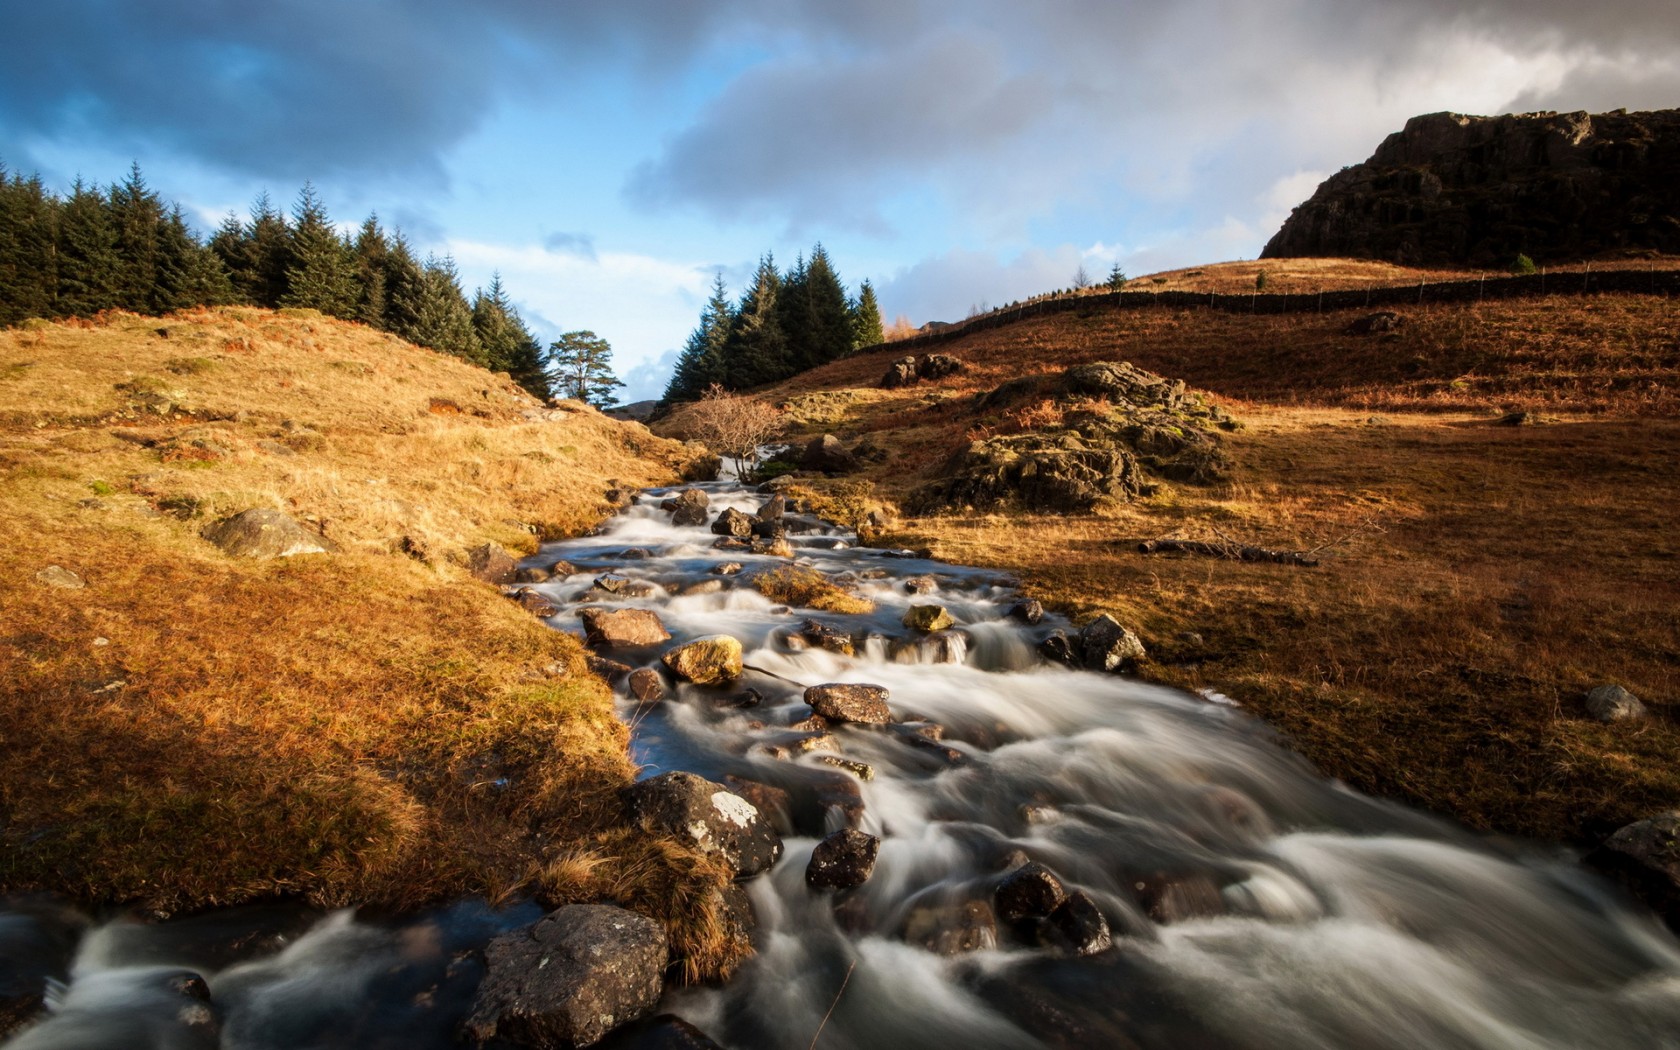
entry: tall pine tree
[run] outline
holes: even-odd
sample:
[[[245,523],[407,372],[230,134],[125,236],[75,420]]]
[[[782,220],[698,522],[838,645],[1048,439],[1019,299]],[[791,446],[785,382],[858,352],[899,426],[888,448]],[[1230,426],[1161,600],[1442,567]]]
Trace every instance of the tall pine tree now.
[[[371,214],[363,223],[356,237],[352,250],[352,263],[354,271],[357,298],[354,319],[371,327],[383,327],[386,319],[387,301],[387,270],[391,248],[375,214]]]
[[[155,311],[154,292],[158,282],[160,259],[160,236],[165,218],[165,211],[161,198],[147,186],[136,161],[123,182],[112,186],[109,192],[109,213],[120,265],[117,277],[117,304],[123,309],[142,314]]]
[[[662,399],[666,403],[696,400],[714,383],[722,384],[727,381],[726,349],[735,318],[735,311],[727,295],[727,287],[720,272],[715,275],[711,296],[702,312],[699,326],[690,334]]]
[[[165,218],[159,231],[157,279],[151,293],[151,312],[161,314],[202,305],[222,305],[233,301],[234,294],[231,282],[221,262],[211,250],[200,243],[186,222],[180,208],[176,205]]]
[[[809,326],[804,336],[801,356],[793,362],[798,370],[811,369],[849,354],[854,346],[852,319],[845,290],[839,276],[823,246],[819,242],[813,249],[805,274],[805,313]]]
[[[306,182],[295,205],[288,265],[286,269],[286,290],[280,301],[283,306],[315,309],[334,317],[352,319],[356,316],[357,294],[354,270],[349,248],[333,226],[324,205],[311,184]]]
[[[117,251],[117,235],[112,226],[105,196],[78,178],[60,213],[57,244],[57,290],[54,313],[65,316],[86,316],[117,306],[121,264]]]
[[[495,273],[488,291],[481,289],[476,294],[472,310],[472,322],[490,368],[508,373],[520,386],[539,398],[548,398],[550,391],[542,346],[529,330],[507,296],[498,273]]]
[[[9,175],[0,164],[0,326],[11,325],[28,318],[50,316],[53,312],[57,281],[55,238],[59,206],[57,200],[47,194],[39,176]]]
[[[422,273],[417,297],[413,305],[413,326],[410,333],[403,333],[411,342],[460,357],[480,366],[489,364],[473,327],[471,310],[461,289],[453,260],[446,257],[429,257]]]
[[[752,286],[744,296],[736,313],[724,348],[724,385],[731,389],[745,389],[774,381],[787,375],[788,343],[782,327],[780,305],[783,284],[772,255],[767,254],[761,260]]]
[[[851,304],[850,309],[853,349],[875,346],[885,342],[882,315],[871,283],[867,279],[861,282],[858,296]]]

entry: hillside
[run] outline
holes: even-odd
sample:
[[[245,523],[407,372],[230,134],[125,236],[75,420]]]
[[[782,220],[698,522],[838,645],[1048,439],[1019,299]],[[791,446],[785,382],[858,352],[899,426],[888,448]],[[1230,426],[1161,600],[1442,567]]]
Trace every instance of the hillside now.
[[[1637,113],[1538,113],[1484,117],[1439,113],[1415,117],[1381,144],[1369,160],[1334,174],[1294,211],[1261,254],[1266,259],[1306,256],[1353,256],[1421,266],[1506,266],[1523,252],[1542,264],[1579,260],[1614,252],[1680,252],[1680,110]]]
[[[815,370],[766,392],[785,407],[796,437],[829,432],[868,453],[855,477],[798,476],[804,488],[856,503],[858,476],[894,519],[884,543],[931,547],[940,558],[1005,568],[1046,601],[1082,619],[1109,608],[1140,626],[1152,651],[1149,677],[1230,695],[1277,727],[1326,773],[1485,828],[1578,841],[1680,802],[1673,705],[1679,688],[1680,549],[1673,544],[1672,509],[1680,498],[1680,336],[1670,302],[1658,296],[1605,295],[1402,308],[1394,331],[1350,335],[1363,310],[1271,315],[1182,308],[1099,309],[1048,316],[960,336],[937,346],[965,363],[959,374],[888,391],[876,385],[901,350],[890,346]],[[1014,509],[908,517],[903,510],[973,442],[1070,424],[1088,406],[1031,393],[982,405],[976,398],[1015,380],[1036,391],[1073,364],[1122,360],[1207,391],[1241,428],[1216,435],[1224,470],[1204,481],[1164,480],[1152,494],[1065,517]],[[1315,568],[1139,553],[1138,542],[1161,536],[1319,552]],[[1603,725],[1586,717],[1581,695],[1602,682],[1617,682],[1645,699],[1654,717],[1636,725]],[[1266,263],[1283,283],[1309,281],[1313,268],[1286,260]]]
[[[412,904],[463,893],[616,896],[674,916],[687,893],[715,885],[715,874],[691,855],[627,835],[617,792],[634,774],[606,686],[586,671],[581,647],[466,573],[466,551],[489,541],[528,554],[540,539],[577,535],[609,513],[605,489],[674,481],[691,453],[574,402],[545,408],[507,379],[370,329],[307,312],[236,308],[149,318],[114,312],[90,322],[34,323],[0,332],[0,610],[0,892],[47,890],[163,911],[294,894],[324,903]],[[210,523],[255,506],[288,512],[338,551],[266,560],[229,558],[202,536]],[[614,880],[584,877],[604,861]]]

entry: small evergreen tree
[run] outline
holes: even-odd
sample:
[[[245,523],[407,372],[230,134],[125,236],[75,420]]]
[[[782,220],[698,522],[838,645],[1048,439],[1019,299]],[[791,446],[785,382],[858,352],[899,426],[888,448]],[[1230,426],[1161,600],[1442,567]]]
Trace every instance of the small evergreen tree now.
[[[557,396],[583,401],[602,410],[618,404],[615,389],[625,385],[614,375],[611,365],[611,349],[609,343],[591,331],[582,330],[565,333],[548,347],[548,376]]]
[[[851,304],[850,315],[853,349],[879,345],[885,341],[885,337],[881,312],[872,285],[867,279],[860,284],[858,297]]]
[[[334,317],[352,319],[356,316],[357,292],[354,267],[349,248],[332,225],[327,212],[312,184],[306,182],[295,205],[286,277],[286,289],[280,300],[282,306],[315,309]]]
[[[425,293],[425,281],[424,272],[402,234],[398,230],[384,261],[385,312],[380,328],[415,343],[419,328],[419,313]]]
[[[1539,271],[1533,259],[1525,254],[1518,254],[1510,268],[1510,272],[1514,275],[1518,276],[1533,275]]]
[[[721,272],[715,274],[711,296],[702,311],[699,326],[690,334],[662,399],[667,403],[697,400],[711,385],[723,382],[726,377],[726,347],[735,318],[735,311],[729,299],[723,277]]]
[[[1106,281],[1108,289],[1113,292],[1118,292],[1123,290],[1128,280],[1127,276],[1117,261],[1112,266]]]
[[[291,267],[291,231],[284,218],[273,206],[265,191],[254,201],[251,217],[244,233],[248,243],[249,267],[245,274],[246,286],[239,287],[239,274],[235,273],[236,290],[248,301],[256,305],[275,308],[281,305],[288,291],[288,273]]]

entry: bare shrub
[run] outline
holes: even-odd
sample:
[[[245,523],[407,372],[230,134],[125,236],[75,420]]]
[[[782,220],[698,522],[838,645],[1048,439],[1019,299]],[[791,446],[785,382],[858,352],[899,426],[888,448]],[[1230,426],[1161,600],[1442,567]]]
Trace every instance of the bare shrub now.
[[[746,480],[758,466],[760,447],[774,439],[781,431],[783,424],[782,412],[766,402],[728,391],[714,383],[690,409],[685,422],[688,432],[715,452],[732,460],[738,476]]]

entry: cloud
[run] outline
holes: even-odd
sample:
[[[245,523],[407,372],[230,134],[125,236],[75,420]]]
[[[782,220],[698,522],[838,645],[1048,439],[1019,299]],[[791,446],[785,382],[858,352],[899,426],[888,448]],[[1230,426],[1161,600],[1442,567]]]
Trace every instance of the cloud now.
[[[656,400],[662,397],[675,370],[681,352],[673,348],[655,359],[647,360],[619,374],[625,385],[620,395],[620,400],[627,403],[644,400]]]
[[[593,237],[585,233],[575,232],[555,232],[543,238],[543,247],[552,252],[572,255],[591,261],[597,261],[597,256]]]

